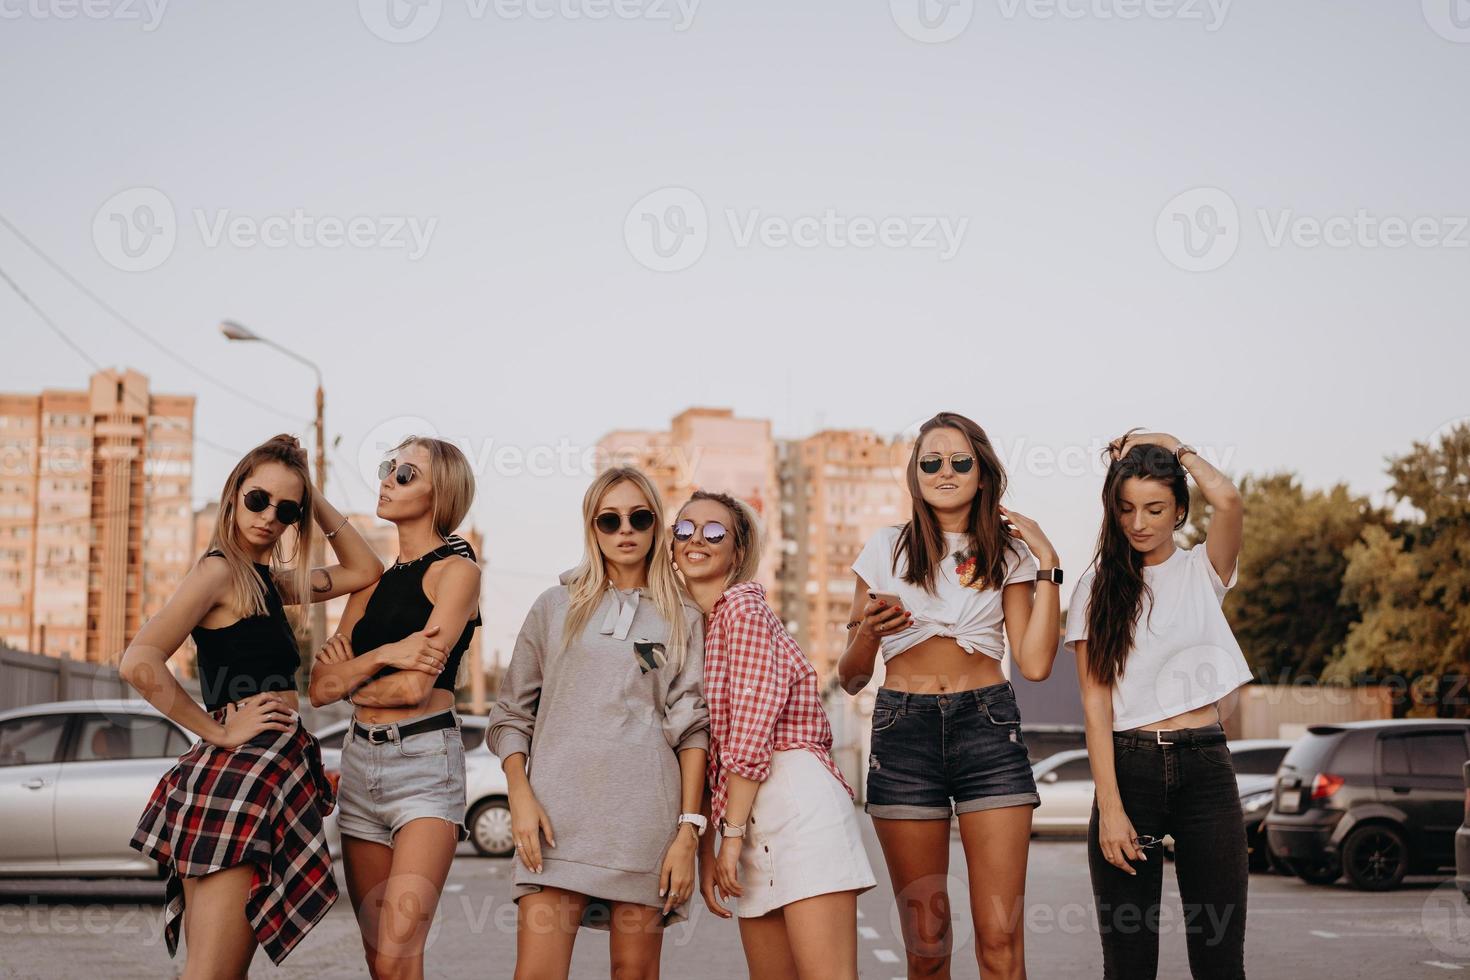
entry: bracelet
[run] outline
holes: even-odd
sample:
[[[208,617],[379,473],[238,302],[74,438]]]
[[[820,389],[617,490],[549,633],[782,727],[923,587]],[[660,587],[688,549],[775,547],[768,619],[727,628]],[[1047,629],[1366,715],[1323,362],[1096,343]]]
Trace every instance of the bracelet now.
[[[349,520],[345,515],[336,529],[324,533],[327,539],[333,539],[342,529],[348,522]]]
[[[850,622],[846,625],[846,630],[850,632],[861,625],[862,620],[858,620]]]

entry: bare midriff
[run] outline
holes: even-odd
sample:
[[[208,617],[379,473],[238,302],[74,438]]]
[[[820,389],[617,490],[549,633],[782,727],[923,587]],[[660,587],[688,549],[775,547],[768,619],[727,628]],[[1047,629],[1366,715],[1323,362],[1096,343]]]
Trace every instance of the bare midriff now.
[[[1139,730],[1152,731],[1169,731],[1179,729],[1205,727],[1220,721],[1217,705],[1213,703],[1160,721],[1139,726]]]
[[[440,712],[452,708],[454,704],[454,695],[452,691],[437,688],[432,690],[427,702],[407,706],[379,707],[357,706],[354,713],[357,720],[364,724],[377,725],[390,724]]]
[[[969,654],[951,637],[935,636],[916,644],[886,662],[882,687],[907,693],[932,694],[959,692],[1001,683],[1006,680],[998,660],[981,653]]]

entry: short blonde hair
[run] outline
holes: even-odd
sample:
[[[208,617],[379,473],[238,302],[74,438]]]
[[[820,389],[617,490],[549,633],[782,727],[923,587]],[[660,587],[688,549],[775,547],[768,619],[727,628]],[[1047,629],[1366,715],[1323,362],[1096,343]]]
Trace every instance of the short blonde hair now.
[[[426,450],[430,458],[430,471],[428,475],[432,486],[432,517],[434,528],[439,535],[446,538],[458,528],[467,516],[476,492],[476,483],[473,471],[462,451],[451,443],[437,438],[412,436],[407,437],[390,451],[390,456],[414,445]]]

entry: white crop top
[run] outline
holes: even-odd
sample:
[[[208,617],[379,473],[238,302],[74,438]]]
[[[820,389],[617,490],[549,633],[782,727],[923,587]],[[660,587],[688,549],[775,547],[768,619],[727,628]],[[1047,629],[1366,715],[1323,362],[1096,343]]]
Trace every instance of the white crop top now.
[[[1000,661],[1004,655],[1003,613],[1000,588],[981,589],[971,584],[974,574],[974,558],[965,554],[968,544],[968,534],[945,532],[948,553],[936,569],[934,594],[902,579],[908,556],[901,557],[898,569],[893,568],[893,552],[902,529],[887,526],[873,534],[851,568],[872,590],[897,593],[914,617],[914,625],[879,640],[884,662],[925,640],[937,636],[952,637],[968,654],[981,653]],[[1024,543],[1017,541],[1007,554],[1005,585],[1020,582],[1034,583],[1038,567],[1036,560]]]
[[[1113,730],[1122,731],[1153,723],[1218,701],[1254,678],[1220,606],[1228,590],[1236,584],[1238,569],[1233,570],[1228,583],[1222,583],[1202,544],[1188,550],[1177,548],[1162,564],[1143,567],[1143,575],[1154,596],[1144,593],[1133,646],[1112,689]],[[1071,595],[1064,645],[1075,654],[1077,641],[1087,639],[1087,620],[1090,594],[1096,568],[1083,574]]]

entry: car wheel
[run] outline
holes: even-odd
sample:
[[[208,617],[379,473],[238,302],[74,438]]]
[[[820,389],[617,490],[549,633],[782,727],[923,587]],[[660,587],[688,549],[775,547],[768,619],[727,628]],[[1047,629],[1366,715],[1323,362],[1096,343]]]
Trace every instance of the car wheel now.
[[[470,841],[481,856],[492,857],[508,857],[514,852],[514,841],[511,829],[511,817],[508,802],[498,797],[480,802],[474,807],[467,822],[470,833]]]
[[[1347,836],[1342,847],[1343,862],[1347,876],[1354,886],[1360,890],[1381,891],[1394,889],[1401,883],[1408,870],[1408,848],[1403,835],[1391,825],[1376,824],[1357,828]]]
[[[1288,864],[1292,873],[1308,883],[1316,885],[1329,885],[1335,883],[1342,874],[1342,866],[1336,858],[1325,857],[1313,861],[1293,860]]]

